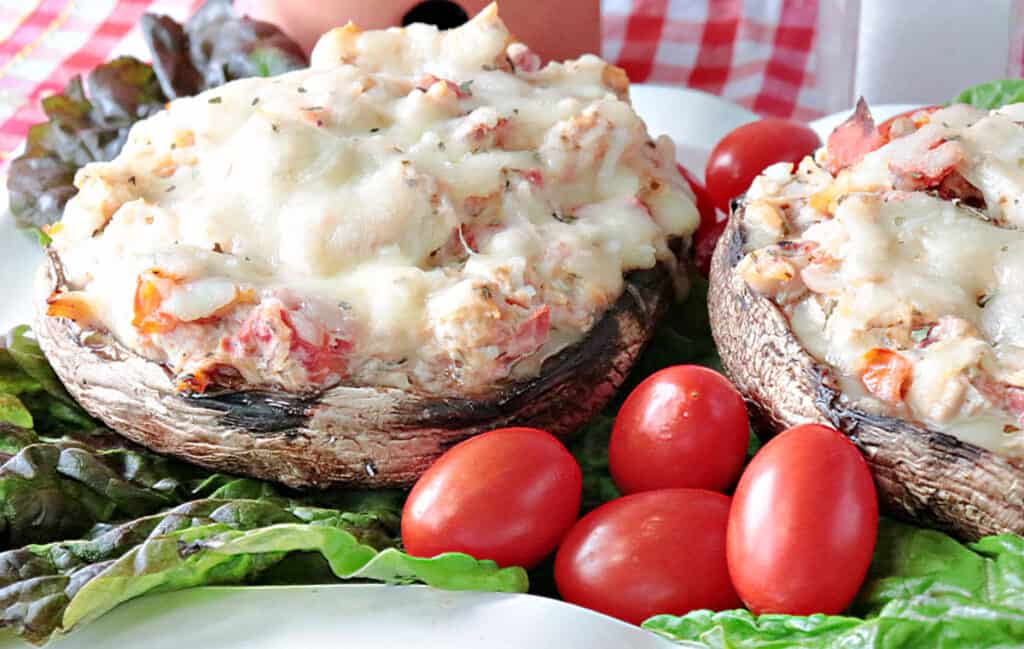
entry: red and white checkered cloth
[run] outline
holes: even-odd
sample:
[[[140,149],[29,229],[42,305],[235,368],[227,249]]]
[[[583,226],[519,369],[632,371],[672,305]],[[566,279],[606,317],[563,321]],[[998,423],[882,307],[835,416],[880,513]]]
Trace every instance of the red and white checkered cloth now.
[[[809,120],[822,115],[814,104],[812,51],[818,4],[815,0],[602,0],[602,47],[605,58],[626,69],[633,82],[646,81],[686,86],[725,97],[760,114]]]
[[[647,81],[683,85],[721,95],[762,114],[809,119],[820,115],[813,102],[812,48],[817,12],[817,0],[602,0],[603,56],[625,68],[634,82]],[[12,157],[30,125],[43,120],[38,99],[62,88],[74,74],[83,74],[116,53],[140,51],[141,37],[136,26],[144,11],[168,14],[178,20],[185,20],[203,0],[0,0],[0,166]]]

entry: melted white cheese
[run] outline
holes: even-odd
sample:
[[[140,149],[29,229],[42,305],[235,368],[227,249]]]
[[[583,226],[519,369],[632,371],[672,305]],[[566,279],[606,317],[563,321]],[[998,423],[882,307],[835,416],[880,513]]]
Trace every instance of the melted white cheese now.
[[[314,51],[310,68],[273,78],[244,79],[170,104],[166,110],[133,126],[123,151],[112,162],[87,164],[75,178],[80,191],[68,204],[53,239],[71,285],[90,301],[99,323],[136,351],[186,374],[213,363],[233,367],[250,381],[301,389],[308,383],[343,380],[356,384],[414,385],[429,392],[472,391],[512,377],[535,373],[543,359],[579,339],[623,290],[623,274],[674,260],[667,240],[692,234],[698,221],[689,190],[675,171],[673,145],[665,139],[654,143],[628,102],[623,72],[592,56],[535,70],[512,70],[506,54],[512,39],[492,6],[461,28],[444,32],[421,25],[365,33],[350,25],[324,34]],[[283,333],[297,363],[296,340],[344,338],[346,375],[316,379],[282,366],[266,345],[239,340],[247,320]],[[203,324],[156,333],[139,325],[140,278],[155,269],[175,278],[158,310],[178,320]],[[342,315],[324,332],[293,316],[326,306]],[[270,304],[283,304],[285,329]]]
[[[789,317],[795,335],[812,355],[833,367],[846,393],[869,410],[910,419],[1012,457],[1024,455],[1022,412],[1024,380],[1024,198],[1024,129],[1017,120],[1024,117],[1024,106],[1009,107],[989,114],[964,106],[955,106],[932,113],[928,123],[871,153],[833,178],[808,157],[797,169],[782,164],[767,170],[754,184],[746,199],[747,256],[738,269],[753,287],[774,297]],[[923,169],[928,155],[949,143],[961,148],[955,170],[985,197],[984,212],[941,197],[936,186],[901,191],[901,169]],[[893,350],[907,361],[909,369],[901,399],[882,399],[862,378],[871,349]]]

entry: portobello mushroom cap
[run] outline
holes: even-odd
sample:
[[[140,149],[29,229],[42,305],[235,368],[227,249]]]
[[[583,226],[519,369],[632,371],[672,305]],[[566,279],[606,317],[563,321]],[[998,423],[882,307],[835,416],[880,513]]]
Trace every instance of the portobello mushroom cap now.
[[[1018,463],[941,432],[930,430],[910,421],[867,412],[842,393],[830,368],[811,356],[791,330],[788,318],[773,301],[751,289],[734,269],[744,256],[745,230],[743,208],[734,204],[733,214],[716,247],[711,264],[708,306],[712,330],[725,370],[749,403],[756,431],[765,438],[800,423],[821,423],[842,430],[862,451],[874,475],[883,509],[894,515],[949,532],[967,541],[1002,532],[1024,533],[1024,468]]]
[[[155,451],[176,456],[212,469],[277,481],[292,487],[324,487],[340,483],[371,487],[409,485],[448,447],[472,435],[503,426],[535,426],[565,438],[604,406],[624,380],[635,359],[652,336],[656,322],[674,296],[673,270],[662,266],[627,274],[624,292],[581,341],[546,360],[538,377],[505,385],[482,398],[436,398],[392,388],[336,386],[318,393],[299,394],[251,389],[219,390],[212,384],[202,396],[177,393],[174,378],[164,366],[145,359],[103,333],[84,331],[71,320],[46,315],[46,299],[65,285],[60,257],[51,250],[39,276],[35,332],[41,347],[68,390],[87,411],[124,436]]]

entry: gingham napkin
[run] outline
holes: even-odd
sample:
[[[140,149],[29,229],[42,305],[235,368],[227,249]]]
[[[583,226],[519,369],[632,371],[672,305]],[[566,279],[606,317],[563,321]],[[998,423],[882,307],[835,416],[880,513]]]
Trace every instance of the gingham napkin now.
[[[673,0],[603,0],[602,5],[602,36],[604,56],[626,69],[633,81],[651,81],[686,86],[726,97],[763,115],[812,119],[822,114],[815,102],[812,49],[818,12],[818,0],[721,0],[699,1]]]
[[[0,167],[14,155],[30,126],[45,119],[39,105],[40,98],[61,90],[73,75],[86,73],[132,42],[142,40],[137,25],[140,17],[148,11],[170,15],[179,21],[187,18],[204,0],[0,0]]]

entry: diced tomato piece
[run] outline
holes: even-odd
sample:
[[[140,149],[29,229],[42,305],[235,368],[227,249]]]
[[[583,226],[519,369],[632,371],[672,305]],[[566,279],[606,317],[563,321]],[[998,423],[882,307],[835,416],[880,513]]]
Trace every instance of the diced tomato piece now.
[[[913,118],[914,127],[919,128],[929,122],[931,113],[941,108],[940,106],[930,106],[912,109],[889,118],[876,128],[866,102],[861,97],[852,116],[833,131],[828,140],[827,146],[829,171],[834,175],[842,169],[857,163],[867,154],[890,142],[893,125],[901,119]],[[930,188],[939,182],[944,175],[930,174],[922,188]],[[939,141],[932,148],[938,147],[943,142]]]
[[[247,347],[251,346],[255,343],[266,343],[270,341],[273,335],[273,331],[263,316],[263,311],[255,308],[243,323],[237,336],[240,343]]]
[[[259,345],[265,345],[282,336],[286,331],[291,332],[292,330],[284,320],[283,310],[277,302],[263,303],[252,310],[239,329],[237,339],[247,354],[257,353]]]
[[[1024,428],[1024,388],[1011,385],[993,380],[989,374],[980,373],[971,378],[972,384],[985,398],[998,407],[1002,407],[1016,417]]]
[[[340,337],[334,332],[320,332],[319,340],[313,341],[307,340],[300,336],[292,321],[294,314],[282,310],[281,317],[283,322],[290,329],[292,334],[290,346],[290,352],[307,370],[310,381],[318,383],[322,383],[332,375],[343,376],[347,368],[347,356],[353,347],[351,342]]]
[[[861,377],[862,382],[868,391],[880,399],[889,403],[896,404],[902,403],[911,378],[912,367],[909,361],[899,353],[884,348],[872,348],[863,357],[863,367]]]
[[[518,326],[514,335],[506,349],[504,355],[509,358],[518,358],[536,351],[546,341],[550,331],[550,309],[546,304],[536,309]]]
[[[298,357],[309,374],[309,379],[314,382],[321,383],[325,381],[332,375],[339,377],[344,376],[348,367],[347,356],[353,346],[351,342],[337,337],[325,342],[323,347],[307,342],[297,336],[292,342],[292,351],[298,353]]]
[[[231,365],[212,360],[193,368],[189,373],[178,375],[175,389],[179,392],[204,393],[212,383],[222,387],[227,387],[233,379],[237,379],[240,375],[236,368]]]
[[[828,169],[834,176],[841,170],[857,163],[866,155],[887,143],[887,138],[883,136],[875,126],[874,120],[864,99],[860,98],[852,115],[832,132],[827,141]]]
[[[710,273],[710,264],[718,241],[728,224],[728,219],[724,218],[707,226],[703,220],[694,235],[693,254],[695,265],[702,276],[707,277]]]
[[[175,388],[179,392],[188,392],[200,394],[204,393],[210,382],[210,377],[207,371],[202,370],[198,370],[191,374],[179,377]]]
[[[505,300],[506,304],[517,307],[522,308],[526,308],[529,306],[528,302],[513,296],[505,296]]]
[[[461,224],[459,227],[459,231],[462,242],[473,252],[479,252],[478,246],[473,231],[465,224]]]
[[[711,258],[717,242],[727,225],[727,217],[716,209],[713,201],[700,181],[681,165],[677,165],[677,169],[690,186],[695,196],[695,202],[700,218],[699,226],[694,234],[693,249],[693,256],[695,265],[700,273],[705,277],[709,276]]]
[[[164,333],[172,330],[179,324],[179,320],[169,314],[160,311],[163,301],[179,282],[179,279],[158,269],[152,269],[139,275],[134,300],[134,315],[132,323],[143,334]]]
[[[523,172],[523,176],[532,184],[538,187],[543,187],[543,177],[540,170],[536,169],[530,169]]]

